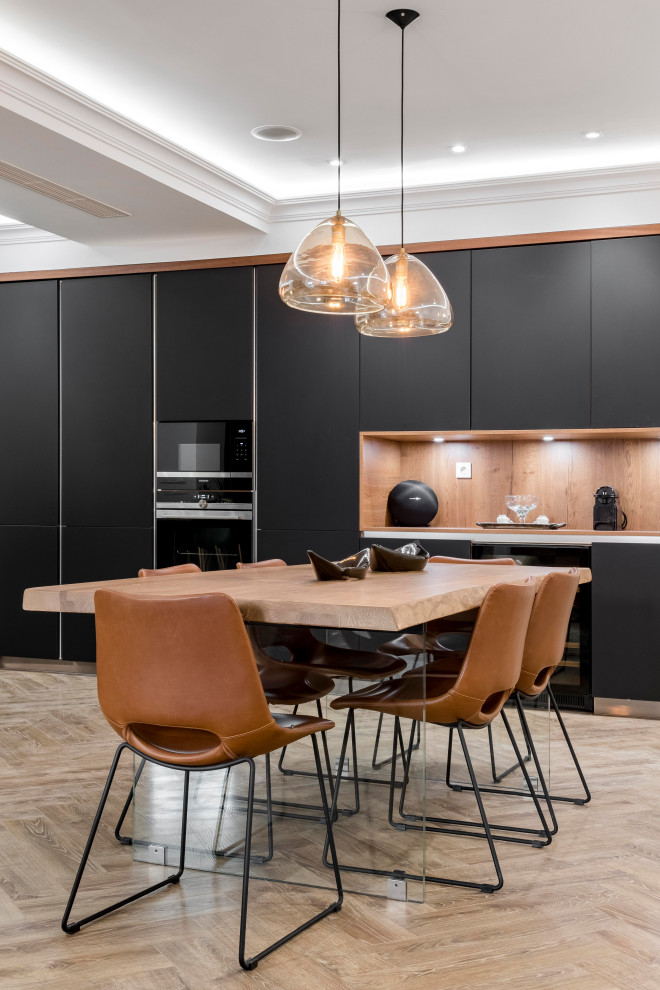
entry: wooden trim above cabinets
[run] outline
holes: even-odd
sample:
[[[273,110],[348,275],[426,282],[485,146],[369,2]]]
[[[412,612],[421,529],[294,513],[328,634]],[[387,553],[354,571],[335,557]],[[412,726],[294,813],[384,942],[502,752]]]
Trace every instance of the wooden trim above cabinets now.
[[[411,253],[421,253],[478,249],[485,248],[579,241],[655,235],[660,234],[660,223],[579,230],[545,232],[449,240],[408,244],[406,249]],[[195,259],[182,261],[105,266],[21,272],[0,273],[0,282],[87,277],[105,275],[145,273],[251,266],[286,263],[290,253],[279,254],[207,259]],[[384,257],[399,251],[400,244],[379,246],[379,250]]]

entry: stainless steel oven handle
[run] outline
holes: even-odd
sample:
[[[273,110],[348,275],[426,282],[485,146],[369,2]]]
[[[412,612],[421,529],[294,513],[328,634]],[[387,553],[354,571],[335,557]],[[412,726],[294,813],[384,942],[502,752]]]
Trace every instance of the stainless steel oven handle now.
[[[210,523],[216,521],[220,522],[224,521],[241,520],[252,521],[252,510],[241,510],[235,511],[231,510],[199,509],[165,509],[159,508],[156,512],[157,519],[191,519],[200,521],[203,520]]]

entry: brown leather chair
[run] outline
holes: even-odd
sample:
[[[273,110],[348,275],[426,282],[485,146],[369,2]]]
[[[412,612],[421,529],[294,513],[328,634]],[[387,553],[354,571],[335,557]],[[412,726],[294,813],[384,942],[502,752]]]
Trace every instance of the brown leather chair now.
[[[293,705],[295,716],[299,705],[316,701],[317,716],[323,718],[320,700],[334,689],[334,680],[314,671],[287,669],[284,665],[272,659],[265,652],[260,652],[257,663],[264,693],[269,704],[286,706]],[[192,562],[163,568],[152,569],[142,568],[138,574],[139,578],[200,572],[201,568]],[[115,837],[123,844],[131,844],[132,839],[121,834],[121,829],[133,799],[134,790],[144,769],[144,760],[136,770],[134,783],[115,827]],[[328,778],[332,792],[334,781],[326,734],[323,730],[321,736]],[[237,568],[267,566],[286,566],[284,561],[275,559],[251,564],[237,563]],[[314,816],[293,812],[275,812],[281,816],[303,819],[318,820],[318,814]],[[269,856],[258,858],[260,862],[266,862],[272,855],[269,831]],[[300,809],[315,807],[299,804]],[[323,809],[314,808],[318,813]]]
[[[428,823],[480,826],[488,842],[498,880],[497,884],[468,882],[426,875],[427,881],[475,888],[490,892],[501,888],[503,880],[491,829],[505,826],[491,826],[487,819],[467,744],[465,730],[485,727],[501,712],[506,701],[514,690],[520,674],[525,637],[534,599],[534,584],[530,580],[522,585],[499,584],[489,590],[481,606],[468,649],[458,673],[443,676],[437,675],[426,678],[426,696],[422,672],[410,672],[406,677],[344,696],[331,702],[334,709],[349,709],[339,765],[343,765],[350,726],[357,708],[395,716],[392,762],[389,822],[397,829],[414,829],[475,835],[462,829],[435,828]],[[418,721],[455,728],[458,732],[480,813],[481,822],[456,822],[427,816],[425,824],[414,824],[421,817],[409,815],[402,821],[393,821],[393,797],[396,778],[396,759],[398,722],[403,717]],[[549,830],[505,714],[502,714],[542,825],[546,845],[551,839]],[[368,868],[342,865],[340,869],[362,873],[375,872]],[[338,776],[333,799],[333,811],[336,804],[341,781]],[[404,785],[407,781],[409,765],[406,761]],[[408,879],[422,880],[421,876],[407,875]]]
[[[197,565],[193,563],[182,563],[184,564],[173,565],[168,567],[152,569],[146,568],[139,569],[138,577],[143,578],[147,577],[171,575],[172,574],[197,573],[201,573],[201,568]]]
[[[236,569],[244,569],[266,567],[272,567],[287,566],[284,560],[277,558],[267,559],[267,560],[252,562],[237,562]]]
[[[413,657],[413,670],[417,665],[421,657],[428,655],[441,657],[448,651],[453,652],[452,647],[443,644],[438,637],[442,635],[453,634],[470,635],[478,614],[478,607],[427,623],[426,633],[405,633],[383,644],[378,648],[379,652],[396,657]],[[475,559],[435,555],[429,559],[429,563],[452,564],[492,564],[515,565],[515,560],[511,558]],[[378,761],[378,750],[384,716],[380,715],[378,722],[371,767],[378,769],[389,763],[389,759]],[[419,749],[419,736],[414,748]]]
[[[526,638],[521,671],[513,696],[523,729],[524,737],[536,767],[542,789],[547,801],[563,801],[582,805],[591,801],[591,794],[556,701],[550,682],[552,676],[561,662],[565,651],[566,635],[579,582],[579,572],[573,567],[568,573],[555,572],[547,575],[542,581],[536,594]],[[537,697],[545,691],[548,695],[550,705],[556,716],[584,791],[584,798],[572,798],[548,794],[546,784],[529,725],[521,699]],[[459,654],[444,661],[436,660],[427,665],[427,673],[431,676],[437,671],[444,674],[451,668],[455,669],[461,661]],[[514,767],[497,774],[495,770],[495,758],[492,752],[494,782],[500,782]],[[521,791],[482,787],[481,791],[519,795]],[[556,828],[551,802],[549,807]],[[448,766],[448,783],[450,779],[450,770]]]
[[[95,593],[98,693],[101,710],[122,741],[117,749],[61,924],[66,933],[75,933],[83,925],[168,884],[178,883],[184,870],[188,796],[190,772],[229,768],[242,763],[249,767],[249,781],[238,961],[244,969],[254,969],[259,960],[292,937],[341,907],[342,892],[315,733],[334,727],[331,721],[310,717],[274,714],[269,710],[240,612],[232,599],[223,594],[183,597],[138,597],[102,589]],[[335,868],[338,899],[303,925],[250,958],[245,958],[245,944],[256,758],[308,736],[312,741],[327,833]],[[184,772],[184,787],[180,861],[178,872],[130,897],[70,924],[69,918],[121,754],[125,749],[154,763]]]

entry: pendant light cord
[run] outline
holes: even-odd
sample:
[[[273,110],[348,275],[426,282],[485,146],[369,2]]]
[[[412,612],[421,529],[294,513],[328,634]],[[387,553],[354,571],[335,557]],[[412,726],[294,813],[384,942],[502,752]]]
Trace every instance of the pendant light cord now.
[[[337,0],[337,163],[337,212],[340,213],[341,209],[341,0]]]
[[[405,26],[401,31],[401,90],[400,113],[400,182],[401,190],[400,213],[401,241],[401,248],[403,251],[404,243],[404,48]]]

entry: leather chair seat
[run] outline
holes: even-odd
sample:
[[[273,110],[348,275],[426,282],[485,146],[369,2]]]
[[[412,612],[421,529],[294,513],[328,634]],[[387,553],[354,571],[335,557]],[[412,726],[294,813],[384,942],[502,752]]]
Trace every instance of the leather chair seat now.
[[[262,684],[267,701],[271,704],[292,705],[299,705],[318,700],[330,693],[334,687],[334,681],[322,674],[310,671],[290,670],[286,663],[279,663],[275,666],[261,669],[260,674]]]
[[[220,739],[215,733],[203,729],[167,726],[142,723],[131,723],[125,726],[121,734],[125,741],[146,756],[163,762],[184,766],[208,766],[230,761],[239,756],[257,756],[288,745],[317,731],[328,731],[334,727],[334,722],[316,717],[272,713],[267,724],[247,734],[253,737],[248,740],[245,736]]]

